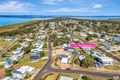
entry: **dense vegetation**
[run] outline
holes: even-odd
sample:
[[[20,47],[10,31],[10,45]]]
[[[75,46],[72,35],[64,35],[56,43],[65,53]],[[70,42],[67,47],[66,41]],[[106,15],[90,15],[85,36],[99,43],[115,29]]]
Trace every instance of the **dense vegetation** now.
[[[56,22],[57,26],[56,24],[56,29],[58,29],[65,32],[76,30],[74,31],[80,31],[91,30],[95,32],[104,33],[102,32],[113,33],[120,33],[120,22],[118,21],[107,21],[103,20],[105,21],[101,20],[86,20],[78,19],[62,18],[54,18],[56,19],[44,20],[36,21],[32,21],[28,23],[19,25],[17,25],[21,27],[19,27],[15,30],[10,31],[6,32],[0,33],[0,36],[6,35],[4,36],[10,35],[14,35],[18,34],[23,35],[25,33],[29,33],[34,32],[34,29],[36,26],[40,28],[41,26],[38,25],[42,22],[44,23],[44,26],[47,30],[49,26],[48,23],[48,22],[52,22],[52,21]],[[66,24],[63,22],[61,21],[65,21],[68,20],[75,20],[79,21],[78,24],[74,24],[70,23],[71,24]],[[61,22],[61,25],[57,24],[60,22]],[[10,25],[11,27],[12,29],[12,25]]]

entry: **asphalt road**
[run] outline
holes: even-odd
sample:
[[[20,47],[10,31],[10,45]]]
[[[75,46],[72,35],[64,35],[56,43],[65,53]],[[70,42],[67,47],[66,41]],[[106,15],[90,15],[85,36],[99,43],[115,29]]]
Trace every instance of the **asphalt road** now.
[[[70,73],[84,74],[91,75],[92,75],[104,77],[112,78],[114,76],[118,76],[120,79],[120,74],[115,74],[102,72],[98,72],[90,71],[92,72],[88,71],[74,70],[58,69],[55,69],[51,67],[52,61],[53,63],[52,52],[52,48],[51,43],[49,39],[49,35],[47,33],[46,36],[47,34],[48,48],[48,54],[49,58],[47,63],[45,65],[37,74],[33,79],[33,80],[37,80],[39,78],[43,78],[41,77],[47,73],[54,72]],[[101,49],[100,48],[100,50],[101,50]],[[112,57],[113,57],[113,56],[112,55]]]

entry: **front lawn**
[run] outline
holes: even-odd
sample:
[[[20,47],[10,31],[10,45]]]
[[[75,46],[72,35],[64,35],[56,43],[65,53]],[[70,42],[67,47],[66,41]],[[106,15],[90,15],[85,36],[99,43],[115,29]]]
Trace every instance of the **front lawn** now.
[[[12,67],[15,69],[16,69],[22,66],[29,66],[33,67],[37,69],[41,69],[48,60],[48,59],[39,60],[38,62],[30,62],[29,55],[30,54],[25,54],[15,66]]]

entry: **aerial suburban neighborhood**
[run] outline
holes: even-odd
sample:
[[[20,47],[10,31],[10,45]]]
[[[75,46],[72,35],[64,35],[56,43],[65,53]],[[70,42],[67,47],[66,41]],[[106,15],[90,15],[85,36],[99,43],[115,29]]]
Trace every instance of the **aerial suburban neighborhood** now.
[[[84,20],[71,18],[55,18],[53,19],[45,20],[41,20],[29,23],[27,23],[23,25],[19,25],[18,29],[6,32],[1,32],[0,35],[0,78],[3,80],[120,80],[120,28],[119,30],[120,23],[118,22],[104,21]],[[79,47],[72,47],[71,44],[76,44],[76,45],[80,44],[84,47],[77,46]],[[88,44],[94,44],[97,46],[93,47],[84,46]]]

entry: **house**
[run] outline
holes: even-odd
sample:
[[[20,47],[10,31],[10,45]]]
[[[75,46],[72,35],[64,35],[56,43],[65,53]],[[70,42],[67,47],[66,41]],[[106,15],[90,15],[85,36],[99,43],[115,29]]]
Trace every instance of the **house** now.
[[[35,68],[28,66],[23,66],[18,69],[13,71],[12,74],[14,78],[18,78],[23,79],[28,75],[30,75],[34,73],[35,72]]]
[[[102,43],[106,41],[103,39],[98,39],[98,41]]]
[[[49,26],[51,29],[55,29],[56,23],[54,22],[49,22]]]
[[[7,36],[5,40],[6,41],[11,41],[15,39],[15,37],[13,36]]]
[[[64,44],[63,43],[62,48],[68,47],[68,44]]]
[[[113,50],[110,44],[105,44],[107,43],[103,44],[103,45],[107,50],[112,51]]]
[[[64,47],[64,51],[65,49],[66,51],[72,49],[71,47]]]
[[[87,37],[87,34],[86,34],[82,32],[80,32],[80,35],[83,37]]]
[[[15,61],[13,60],[17,61],[22,57],[18,55],[14,55],[9,58],[13,61]]]
[[[96,51],[92,52],[91,56],[94,56],[92,57],[97,58],[97,60],[96,58],[97,62],[101,63],[103,65],[112,65],[113,61],[113,59],[109,57],[105,56],[105,55],[98,52],[94,52]]]
[[[6,73],[5,69],[0,69],[0,77],[4,76]]]
[[[31,42],[33,40],[29,38],[24,39],[29,42]]]
[[[80,61],[83,61],[85,59],[85,55],[80,55],[79,58]]]
[[[74,50],[73,52],[72,50],[72,54],[76,55],[79,54],[78,52]]]
[[[112,38],[112,41],[116,42],[120,42],[120,37],[116,37]]]
[[[73,78],[62,76],[61,75],[59,80],[73,80]]]
[[[24,48],[21,47],[19,48],[17,48],[14,52],[13,50],[13,54],[19,54],[23,53],[22,49]]]
[[[66,64],[68,64],[68,61],[71,56],[70,56],[63,54],[64,55],[60,55],[61,61],[61,63]]]
[[[33,62],[38,61],[40,58],[40,56],[30,56],[30,60]]]
[[[41,51],[43,50],[36,49],[32,49],[31,52],[33,52],[33,55],[40,56],[40,51]]]
[[[4,68],[8,68],[12,66],[13,65],[12,62],[14,62],[10,59],[6,59],[4,62]]]
[[[28,47],[28,45],[27,41],[22,42],[20,43],[21,47]]]
[[[72,37],[71,36],[70,34],[64,34],[64,36],[68,37]]]
[[[5,78],[1,80],[22,80],[22,79],[10,77],[5,77]]]
[[[71,39],[75,42],[78,42],[80,40],[77,38]]]

